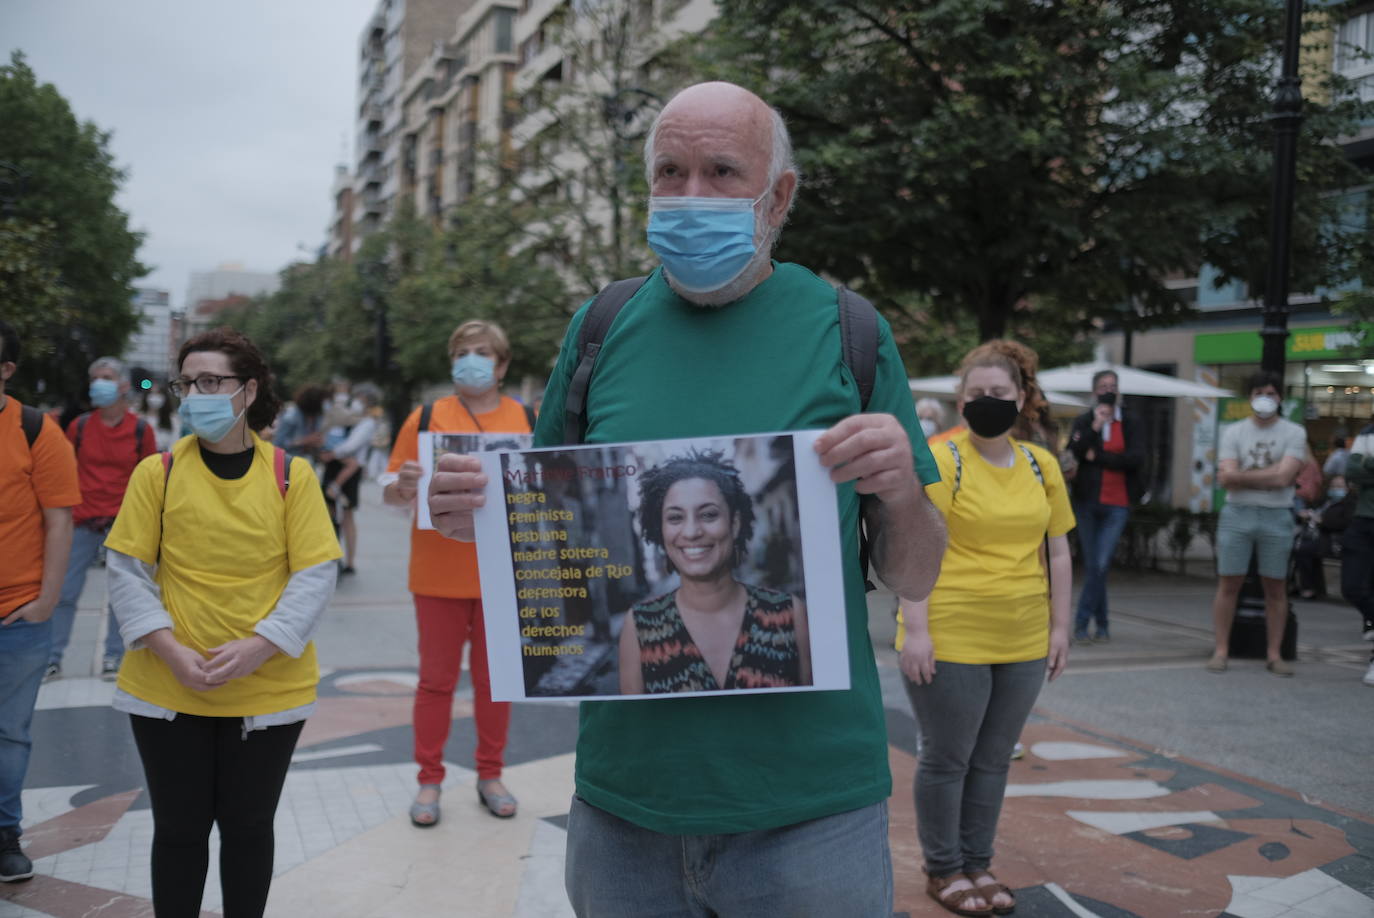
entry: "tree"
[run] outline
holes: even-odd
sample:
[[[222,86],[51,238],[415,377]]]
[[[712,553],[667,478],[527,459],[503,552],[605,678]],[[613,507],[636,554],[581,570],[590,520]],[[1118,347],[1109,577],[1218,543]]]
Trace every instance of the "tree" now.
[[[652,5],[632,0],[604,0],[600,3],[570,4],[550,40],[562,46],[561,65],[542,77],[517,101],[529,119],[515,130],[530,133],[518,162],[505,171],[503,186],[510,201],[524,206],[531,217],[525,228],[530,237],[524,248],[564,273],[575,296],[589,297],[611,280],[646,273],[656,263],[644,240],[648,193],[641,147],[650,122],[671,90],[679,85],[687,67],[684,42],[667,40],[651,18]]]
[[[1036,317],[1049,308],[1079,326],[1129,310],[1135,329],[1177,320],[1189,310],[1163,279],[1210,263],[1223,283],[1238,278],[1261,290],[1267,257],[1271,146],[1267,117],[1282,32],[1282,5],[1268,0],[1121,0],[1111,3],[1028,0],[904,0],[720,0],[721,14],[705,58],[708,72],[755,88],[788,118],[803,179],[793,225],[782,237],[780,254],[849,281],[893,316],[946,323],[971,314],[982,339],[1002,336],[1019,312]],[[1344,218],[1341,192],[1363,182],[1334,141],[1374,113],[1330,73],[1309,73],[1293,237],[1293,290],[1312,290],[1349,280],[1374,261],[1374,239]],[[929,309],[911,311],[915,294],[928,296]],[[1312,43],[1320,22],[1310,21]]]
[[[78,122],[67,102],[52,84],[40,84],[21,53],[15,51],[9,64],[0,68],[0,160],[5,172],[0,230],[0,306],[24,343],[23,369],[12,382],[21,398],[39,394],[47,401],[69,399],[86,388],[86,367],[97,355],[120,352],[138,322],[132,283],[148,271],[135,257],[143,235],[129,229],[127,216],[113,202],[124,177],[108,149],[110,135],[89,122]]]

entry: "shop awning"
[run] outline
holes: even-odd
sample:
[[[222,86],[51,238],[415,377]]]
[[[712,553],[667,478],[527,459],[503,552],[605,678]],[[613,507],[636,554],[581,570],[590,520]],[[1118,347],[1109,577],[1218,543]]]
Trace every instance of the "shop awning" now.
[[[939,376],[909,379],[909,386],[913,394],[918,397],[925,396],[948,399],[954,395],[959,377],[955,375]],[[1053,408],[1088,408],[1088,401],[1058,391],[1045,390],[1044,393]]]
[[[1179,398],[1207,398],[1234,397],[1234,392],[1204,384],[1133,368],[1107,363],[1083,363],[1041,371],[1037,379],[1043,388],[1075,393],[1090,393],[1092,389],[1092,377],[1097,371],[1110,370],[1117,374],[1120,393],[1127,395]]]

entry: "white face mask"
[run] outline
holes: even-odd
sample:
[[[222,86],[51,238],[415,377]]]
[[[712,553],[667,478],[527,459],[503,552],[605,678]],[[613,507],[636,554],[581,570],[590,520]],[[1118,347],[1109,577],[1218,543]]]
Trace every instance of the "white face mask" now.
[[[158,411],[165,404],[165,400],[163,396],[159,394],[153,394],[148,396],[147,401],[148,408],[152,411]]]
[[[1273,416],[1278,412],[1279,406],[1279,401],[1271,395],[1261,395],[1252,398],[1251,403],[1252,410],[1256,416],[1266,419]]]

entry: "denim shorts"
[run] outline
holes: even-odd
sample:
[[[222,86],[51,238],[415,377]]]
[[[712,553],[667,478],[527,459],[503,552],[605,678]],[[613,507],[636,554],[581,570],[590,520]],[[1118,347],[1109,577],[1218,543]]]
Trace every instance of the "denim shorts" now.
[[[1295,526],[1290,508],[1227,504],[1221,509],[1218,521],[1216,546],[1217,556],[1217,572],[1219,576],[1242,576],[1247,574],[1252,553],[1258,553],[1258,569],[1260,576],[1285,581],[1294,538]]]

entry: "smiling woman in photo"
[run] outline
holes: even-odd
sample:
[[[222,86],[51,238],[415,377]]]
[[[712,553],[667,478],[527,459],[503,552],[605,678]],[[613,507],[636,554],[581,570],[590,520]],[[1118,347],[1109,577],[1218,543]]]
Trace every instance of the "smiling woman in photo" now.
[[[754,509],[736,466],[717,451],[693,451],[665,462],[641,475],[639,517],[644,539],[664,552],[669,569],[681,580],[675,591],[633,605],[622,628],[619,646],[621,694],[650,694],[787,687],[811,685],[811,665],[806,610],[800,597],[738,581],[733,573],[743,560],[754,526]]]

